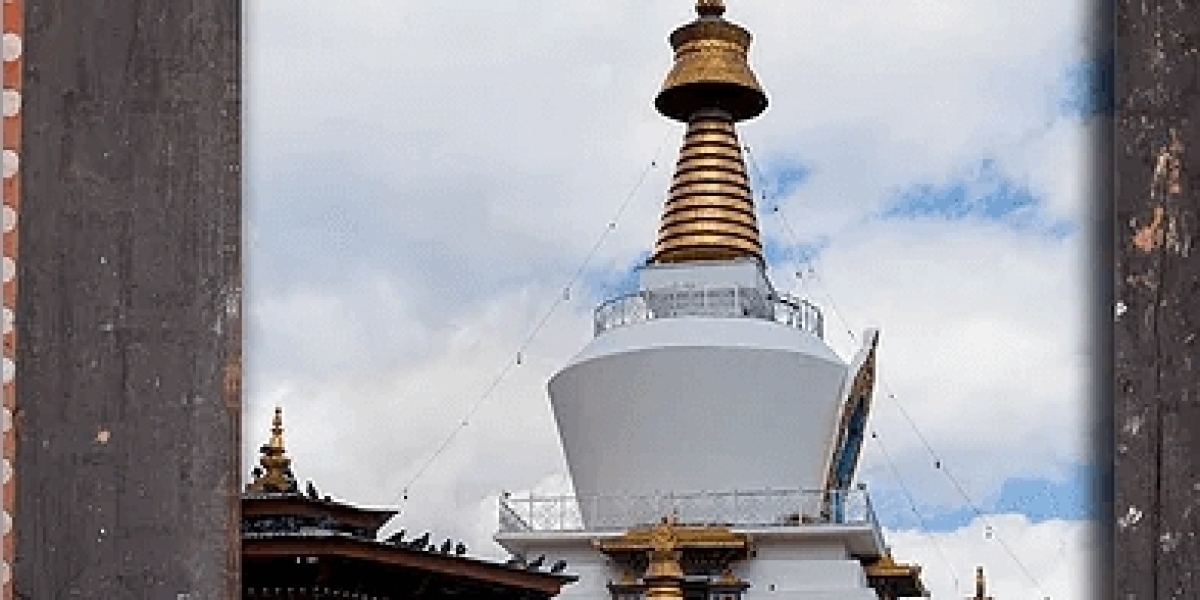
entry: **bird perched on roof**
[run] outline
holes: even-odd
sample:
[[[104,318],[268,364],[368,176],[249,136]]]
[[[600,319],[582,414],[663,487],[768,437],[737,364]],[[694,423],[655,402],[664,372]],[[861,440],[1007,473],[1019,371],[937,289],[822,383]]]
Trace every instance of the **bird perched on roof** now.
[[[429,544],[429,540],[431,536],[430,532],[425,532],[421,537],[416,539],[410,544],[410,548],[417,549],[423,549]]]
[[[530,570],[536,570],[540,568],[544,564],[546,557],[545,555],[539,555],[535,560],[528,564],[527,569]]]
[[[440,552],[443,554],[449,554],[452,548],[453,542],[448,537],[443,543],[440,548]]]
[[[395,545],[399,545],[402,541],[406,531],[405,529],[402,529],[395,533],[394,533],[386,539],[387,543]]]
[[[464,543],[460,541],[455,546],[454,551],[456,555],[461,556],[467,553],[467,548]]]
[[[558,574],[563,572],[567,565],[566,561],[560,559],[553,564],[550,569],[550,573],[554,574]]]
[[[309,499],[314,500],[319,500],[320,496],[313,482],[309,480],[306,485],[306,493]]]
[[[297,491],[297,480],[294,473],[291,468],[285,469],[283,474],[289,486],[289,492],[293,492]]]

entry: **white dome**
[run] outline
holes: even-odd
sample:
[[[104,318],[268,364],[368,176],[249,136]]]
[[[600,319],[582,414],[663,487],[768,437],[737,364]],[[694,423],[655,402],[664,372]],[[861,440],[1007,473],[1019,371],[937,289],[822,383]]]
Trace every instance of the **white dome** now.
[[[576,492],[581,496],[775,489],[818,489],[822,488],[847,365],[818,338],[800,329],[761,319],[685,317],[653,320],[610,330],[597,337],[549,382],[551,401]]]

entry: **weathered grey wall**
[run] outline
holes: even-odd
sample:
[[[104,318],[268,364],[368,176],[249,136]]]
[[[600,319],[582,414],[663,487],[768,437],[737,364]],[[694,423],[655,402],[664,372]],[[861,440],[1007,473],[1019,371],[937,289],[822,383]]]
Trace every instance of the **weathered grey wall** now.
[[[1116,34],[1118,53],[1116,76],[1115,187],[1115,446],[1115,599],[1200,598],[1200,583],[1194,573],[1200,552],[1200,449],[1200,230],[1200,196],[1200,98],[1197,94],[1200,33],[1200,4],[1195,0],[1120,0],[1117,4]]]
[[[240,0],[26,0],[24,140],[18,305],[16,583],[17,598],[208,599],[237,597],[237,495],[240,422]]]

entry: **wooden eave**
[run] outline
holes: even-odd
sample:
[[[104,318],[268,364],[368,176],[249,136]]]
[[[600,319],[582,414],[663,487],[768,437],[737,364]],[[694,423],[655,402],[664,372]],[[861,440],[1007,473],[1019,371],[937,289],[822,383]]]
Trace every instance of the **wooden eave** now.
[[[296,556],[335,557],[459,578],[476,583],[533,591],[556,596],[564,585],[577,581],[577,576],[524,570],[473,558],[412,549],[369,540],[345,537],[304,538],[285,535],[242,539],[242,554],[243,558],[275,558]]]
[[[392,510],[363,508],[334,501],[314,500],[298,494],[287,494],[271,495],[252,493],[243,495],[241,505],[243,517],[278,516],[307,516],[317,518],[328,517],[339,523],[369,531],[374,534],[399,512]]]
[[[928,591],[920,577],[921,571],[921,566],[896,563],[890,556],[886,556],[873,562],[864,564],[864,570],[872,587],[885,590],[897,597],[907,598],[928,597]]]

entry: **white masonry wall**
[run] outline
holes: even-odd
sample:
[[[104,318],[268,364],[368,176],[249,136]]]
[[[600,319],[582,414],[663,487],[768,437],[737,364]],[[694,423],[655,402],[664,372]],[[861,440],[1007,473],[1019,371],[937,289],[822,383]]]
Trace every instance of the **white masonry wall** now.
[[[751,584],[743,597],[747,600],[878,600],[874,590],[869,587],[864,570],[858,561],[850,557],[847,540],[821,534],[809,536],[803,534],[803,528],[788,528],[777,535],[761,531],[753,535],[754,551],[752,558],[733,564],[736,576]],[[578,582],[565,587],[560,597],[566,600],[610,600],[609,582],[619,580],[622,574],[615,569],[608,558],[591,545],[595,535],[584,532],[559,532],[500,535],[496,540],[510,552],[521,554],[531,559],[543,554],[547,556],[547,564],[559,559],[568,561],[567,573],[579,576]]]
[[[657,320],[613,329],[597,337],[549,383],[552,406],[577,495],[650,495],[662,492],[750,491],[768,489],[821,489],[835,429],[840,391],[847,367],[825,344],[807,332],[773,322],[755,319],[686,317]]]
[[[832,541],[809,542],[791,535],[786,539],[775,539],[761,535],[755,537],[755,554],[753,558],[737,564],[735,571],[741,578],[753,584],[745,594],[746,600],[762,599],[781,600],[878,600],[874,590],[869,587],[864,570],[859,562],[849,556],[845,545]]]

